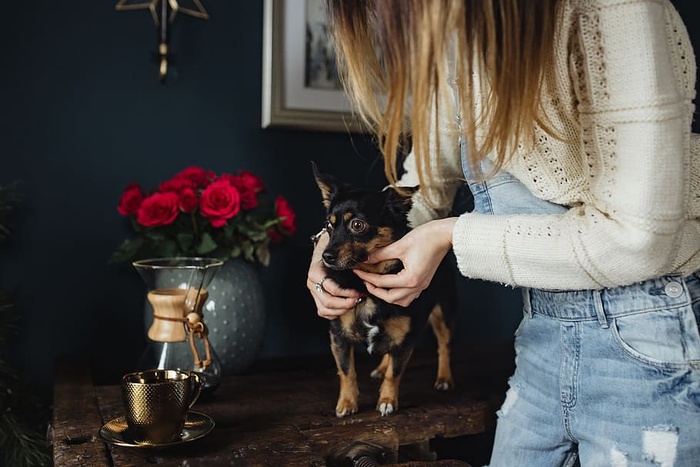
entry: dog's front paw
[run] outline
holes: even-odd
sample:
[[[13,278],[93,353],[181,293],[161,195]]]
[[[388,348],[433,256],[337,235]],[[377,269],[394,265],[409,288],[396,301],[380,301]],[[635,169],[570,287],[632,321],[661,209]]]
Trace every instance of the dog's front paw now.
[[[435,390],[445,391],[450,390],[455,387],[454,381],[450,378],[439,378],[435,381],[434,386]]]
[[[336,407],[335,412],[337,417],[340,418],[356,413],[358,409],[357,402],[348,400],[339,400]]]
[[[377,411],[379,411],[382,416],[386,416],[391,414],[398,409],[398,402],[389,400],[380,399],[377,405]]]

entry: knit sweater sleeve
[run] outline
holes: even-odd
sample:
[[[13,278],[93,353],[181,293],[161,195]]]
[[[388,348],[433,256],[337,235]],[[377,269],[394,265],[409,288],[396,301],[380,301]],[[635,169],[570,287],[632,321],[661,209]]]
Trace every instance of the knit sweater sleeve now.
[[[453,245],[460,271],[466,276],[496,281],[506,284],[558,290],[599,288],[630,284],[669,272],[682,239],[687,213],[690,127],[693,107],[695,69],[680,71],[677,58],[680,54],[692,54],[683,25],[670,3],[656,0],[579,0],[571,13],[572,28],[567,50],[569,75],[574,93],[576,118],[579,123],[577,160],[566,161],[561,165],[582,168],[586,175],[586,188],[566,213],[558,215],[516,215],[496,216],[468,213],[459,218],[453,231]],[[681,45],[668,31],[682,29]]]

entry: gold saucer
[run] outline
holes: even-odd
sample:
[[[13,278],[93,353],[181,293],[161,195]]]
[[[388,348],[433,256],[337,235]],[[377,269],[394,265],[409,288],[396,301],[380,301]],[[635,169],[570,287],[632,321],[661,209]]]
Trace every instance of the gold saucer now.
[[[199,439],[211,432],[215,425],[214,420],[210,417],[201,413],[190,411],[187,416],[180,440],[164,444],[142,443],[137,442],[130,438],[127,424],[124,416],[119,417],[108,422],[102,426],[99,432],[104,441],[115,445],[128,447],[143,448],[161,448],[175,446]]]

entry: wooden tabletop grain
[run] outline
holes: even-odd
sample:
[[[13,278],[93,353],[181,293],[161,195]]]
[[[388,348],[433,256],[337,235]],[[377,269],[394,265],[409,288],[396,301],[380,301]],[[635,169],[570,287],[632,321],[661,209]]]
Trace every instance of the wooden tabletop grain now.
[[[407,446],[427,446],[430,440],[437,437],[449,438],[482,433],[494,427],[496,410],[504,396],[513,363],[512,344],[453,350],[453,368],[457,388],[445,393],[432,389],[436,371],[436,359],[432,351],[416,351],[402,380],[399,411],[383,418],[375,409],[379,383],[368,376],[376,361],[369,358],[358,358],[358,376],[360,388],[359,412],[340,420],[333,414],[339,385],[331,356],[259,361],[249,374],[225,377],[222,384],[210,398],[198,401],[192,409],[210,416],[215,422],[215,429],[201,439],[168,449],[146,449],[115,446],[105,442],[98,434],[103,423],[123,415],[119,385],[93,385],[88,365],[83,361],[67,359],[60,362],[54,385],[54,408],[49,439],[52,446],[55,467],[89,466],[94,467],[125,467],[151,464],[181,466],[315,466],[342,465],[342,458],[348,451],[374,447],[382,452],[381,464],[409,466],[429,465],[454,466],[467,464],[448,460],[428,463],[431,453],[426,449],[426,459],[403,460],[400,451]]]

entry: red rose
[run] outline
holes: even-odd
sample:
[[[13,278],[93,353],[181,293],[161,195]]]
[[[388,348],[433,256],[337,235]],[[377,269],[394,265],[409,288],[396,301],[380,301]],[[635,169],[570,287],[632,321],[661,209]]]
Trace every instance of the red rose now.
[[[197,207],[199,202],[196,194],[194,190],[190,188],[186,188],[178,192],[178,197],[179,201],[178,205],[181,211],[188,213],[193,212]]]
[[[166,192],[164,193],[156,193],[144,199],[137,213],[137,222],[146,227],[150,227],[166,225],[172,224],[179,214],[178,203],[178,195],[172,192]]]
[[[208,217],[212,226],[217,228],[225,225],[228,220],[238,214],[240,207],[240,195],[237,189],[226,180],[221,179],[213,182],[205,188],[201,195],[200,203],[201,213],[204,217]]]
[[[215,177],[215,173],[198,167],[187,167],[172,178],[177,179],[184,179],[189,181],[193,183],[196,188],[202,188],[207,186]]]
[[[296,232],[295,215],[287,200],[281,196],[278,196],[275,201],[275,208],[277,215],[281,220],[279,227],[282,232],[287,235],[292,235]]]
[[[272,243],[276,244],[282,242],[283,238],[282,234],[278,231],[274,229],[270,229],[266,232],[270,238]]]
[[[178,205],[181,211],[188,213],[194,211],[198,204],[198,199],[195,190],[197,188],[195,182],[186,178],[176,176],[176,177],[161,183],[159,186],[159,191],[163,193],[166,192],[172,192],[178,195]]]
[[[127,216],[135,214],[138,210],[144,198],[144,194],[139,184],[135,182],[131,182],[127,187],[122,195],[121,194],[120,202],[117,208],[118,212],[123,216]]]
[[[237,179],[240,180],[240,183],[245,186],[251,191],[255,193],[259,193],[264,191],[265,187],[263,182],[261,178],[249,171],[245,170],[238,171]]]
[[[184,178],[175,178],[162,182],[159,186],[159,192],[166,192],[170,191],[178,193],[186,189],[192,189],[197,187],[194,182],[188,179]]]
[[[248,210],[253,209],[258,206],[259,202],[257,195],[264,190],[264,186],[262,180],[250,172],[246,171],[241,171],[236,175],[225,174],[220,177],[220,179],[225,179],[239,191],[241,198],[241,205],[243,209]]]

